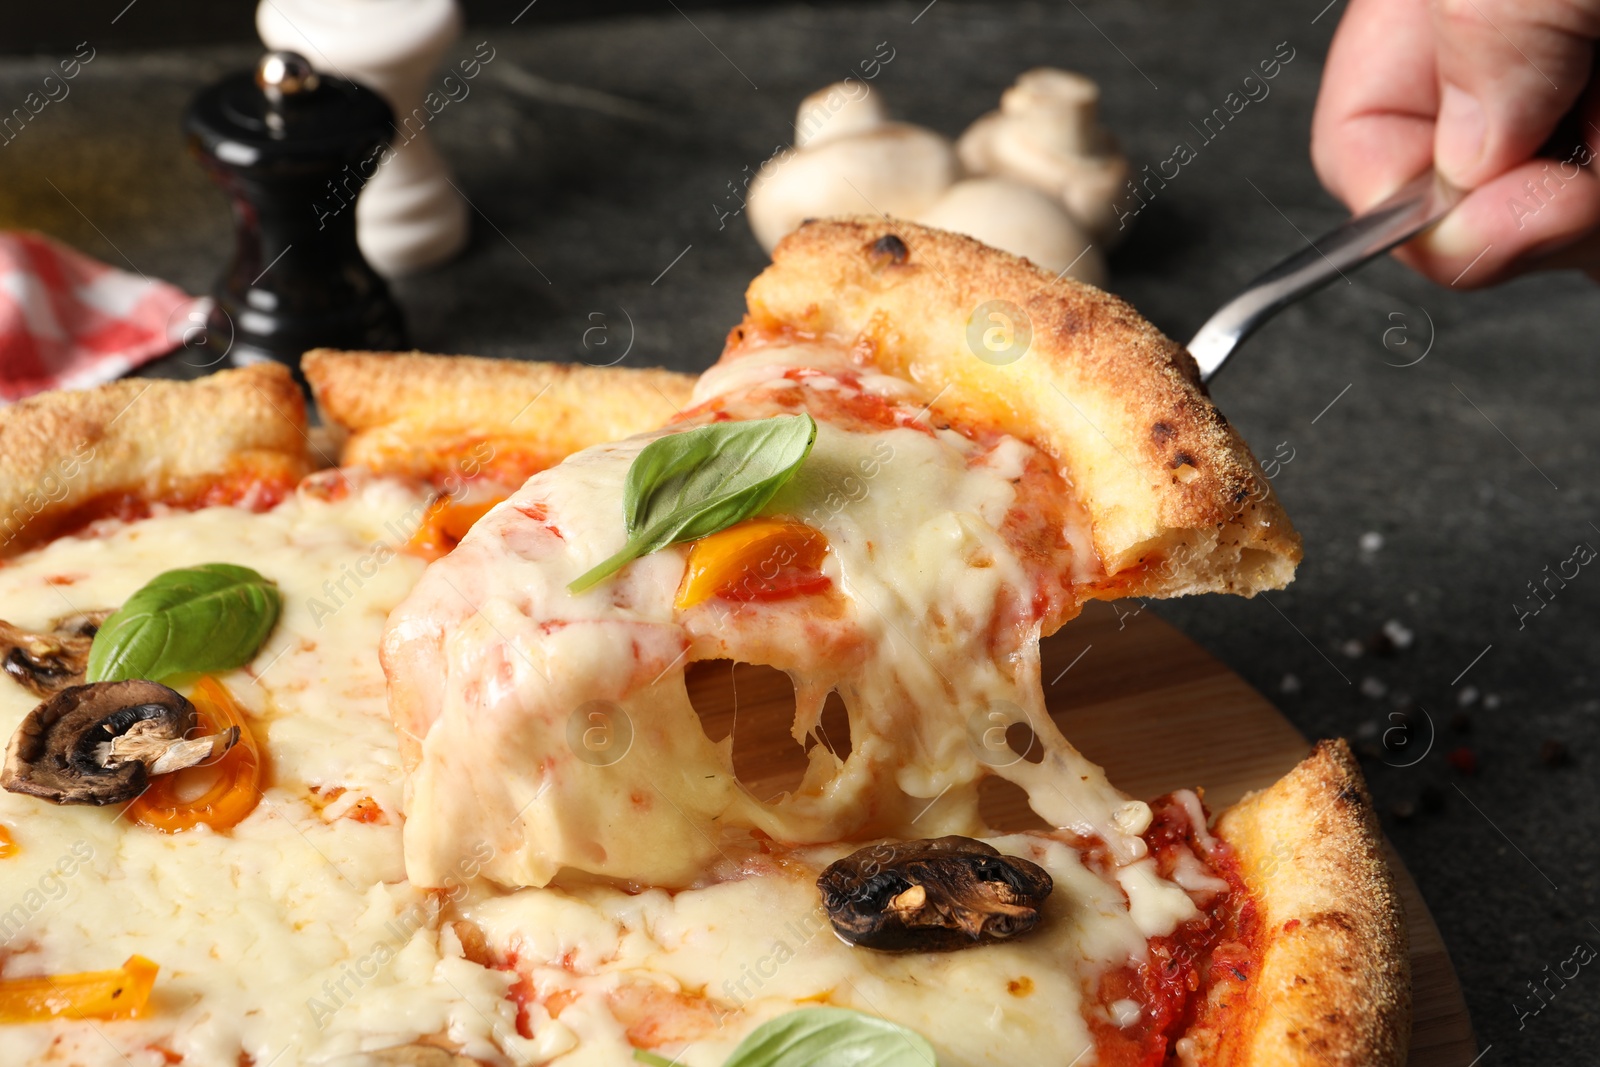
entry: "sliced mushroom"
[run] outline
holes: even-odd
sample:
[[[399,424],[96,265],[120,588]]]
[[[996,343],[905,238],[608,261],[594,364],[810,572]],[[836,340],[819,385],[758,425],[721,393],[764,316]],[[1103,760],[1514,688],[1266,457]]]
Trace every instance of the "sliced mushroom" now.
[[[108,610],[65,617],[53,623],[51,634],[34,633],[0,620],[0,662],[6,674],[38,696],[47,697],[65,688],[82,682],[92,640],[100,625],[111,614]]]
[[[196,712],[188,700],[167,687],[142,679],[72,686],[61,690],[29,713],[12,737],[0,777],[0,785],[8,791],[36,796],[62,804],[110,804],[130,800],[144,791],[150,776],[187,768],[228,750],[239,739],[236,726],[219,735],[191,739],[186,736],[196,728]]]
[[[1043,903],[1054,887],[1050,874],[1033,862],[1004,854],[984,842],[958,836],[869,846],[828,866],[817,880],[824,906],[837,933],[848,943],[885,951],[946,951],[1020,937],[1038,924]]]

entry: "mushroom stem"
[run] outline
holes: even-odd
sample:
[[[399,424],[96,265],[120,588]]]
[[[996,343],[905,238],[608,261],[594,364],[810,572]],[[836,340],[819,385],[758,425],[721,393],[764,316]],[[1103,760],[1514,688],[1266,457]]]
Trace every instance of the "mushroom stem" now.
[[[898,911],[912,911],[922,908],[927,902],[927,891],[922,885],[913,885],[892,899],[889,903],[889,907]]]
[[[125,733],[97,746],[96,757],[101,766],[108,768],[135,760],[144,763],[149,775],[161,775],[192,767],[225,753],[239,740],[239,730],[236,726],[217,734],[192,739],[176,738],[162,734],[163,725],[157,720],[146,720],[136,724]]]

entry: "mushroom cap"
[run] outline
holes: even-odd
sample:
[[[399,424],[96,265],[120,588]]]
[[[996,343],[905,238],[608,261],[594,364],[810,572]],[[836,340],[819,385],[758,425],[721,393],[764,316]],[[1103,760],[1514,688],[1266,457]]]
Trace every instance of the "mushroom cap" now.
[[[1098,120],[1099,87],[1093,80],[1083,75],[1054,68],[1036,68],[1022,74],[1002,95],[999,108],[1005,116],[1028,119],[1028,131],[1042,147],[1064,154],[1083,156],[1105,155],[1114,150],[1113,141]]]
[[[962,135],[957,146],[961,162],[971,173],[1015,179],[1060,199],[1078,222],[1103,246],[1113,245],[1124,233],[1117,225],[1115,205],[1131,172],[1129,164],[1097,119],[1098,88],[1088,78],[1048,67],[1025,72],[1003,96],[1001,109],[978,118]]]
[[[94,612],[55,620],[49,633],[34,633],[0,620],[0,670],[39,697],[47,697],[68,686],[81,683],[93,637],[109,612]]]
[[[849,136],[832,136],[767,161],[750,187],[747,208],[750,225],[759,242],[770,252],[777,242],[808,218],[848,214],[869,214],[914,218],[931,205],[956,178],[959,168],[950,140],[923,127],[888,122]]]
[[[1022,936],[1039,923],[1043,903],[1053,890],[1053,880],[1043,868],[1027,860],[1003,854],[984,841],[953,835],[939,838],[868,846],[829,865],[817,879],[822,901],[837,934],[849,943],[884,951],[948,951]]]
[[[1062,204],[1030,186],[1009,179],[997,178],[975,178],[957,182],[929,209],[921,214],[916,221],[973,237],[995,247],[1032,260],[1036,264],[1058,274],[1065,271],[1078,280],[1103,288],[1108,276],[1104,257]]]
[[[155,720],[161,734],[180,739],[196,726],[196,712],[188,700],[170,688],[144,679],[76,685],[62,690],[30,712],[11,739],[0,776],[0,788],[65,804],[76,803],[100,805],[122,802],[138,796],[148,784],[148,769],[136,759],[102,766],[98,747],[129,731],[137,723]]]
[[[860,134],[888,123],[888,114],[878,95],[862,82],[836,82],[805,97],[797,111],[795,126],[796,131],[795,146],[800,150],[828,141]]]

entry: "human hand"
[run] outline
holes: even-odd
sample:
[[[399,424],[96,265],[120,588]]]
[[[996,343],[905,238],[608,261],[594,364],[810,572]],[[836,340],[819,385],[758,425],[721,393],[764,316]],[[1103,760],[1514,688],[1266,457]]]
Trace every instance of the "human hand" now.
[[[1323,184],[1355,211],[1365,210],[1432,165],[1449,181],[1470,193],[1439,225],[1396,251],[1398,258],[1437,282],[1468,288],[1494,284],[1528,271],[1577,267],[1600,280],[1600,172],[1592,168],[1600,154],[1600,94],[1592,78],[1596,39],[1600,37],[1600,0],[1351,0],[1330,48],[1313,122],[1311,159]],[[1552,154],[1537,155],[1570,111],[1574,137]]]

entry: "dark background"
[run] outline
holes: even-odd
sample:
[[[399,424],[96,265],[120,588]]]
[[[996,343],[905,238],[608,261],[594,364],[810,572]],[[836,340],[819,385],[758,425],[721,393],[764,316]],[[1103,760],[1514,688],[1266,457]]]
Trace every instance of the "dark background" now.
[[[1528,989],[1584,940],[1598,947],[1595,772],[1600,768],[1600,573],[1588,566],[1534,616],[1528,586],[1586,542],[1600,548],[1596,353],[1600,300],[1577,275],[1537,275],[1482,294],[1442,289],[1384,260],[1287,311],[1253,340],[1213,392],[1261,458],[1280,457],[1276,486],[1306,540],[1306,561],[1293,587],[1269,598],[1177,600],[1155,608],[1271,697],[1306,734],[1356,739],[1389,833],[1427,897],[1457,966],[1486,1053],[1481,1063],[1594,1063],[1600,1039],[1600,974],[1586,968],[1537,1015]],[[1021,71],[1041,63],[1085,71],[1103,84],[1105,119],[1137,164],[1158,161],[1283,41],[1296,51],[1266,99],[1249,105],[1140,215],[1134,237],[1112,256],[1112,288],[1180,339],[1253,275],[1345,214],[1317,185],[1306,152],[1321,59],[1343,6],[1319,0],[1014,4],[942,0],[836,6],[633,3],[600,20],[597,6],[541,0],[510,26],[522,4],[470,3],[471,24],[451,58],[488,39],[498,52],[465,100],[449,105],[432,126],[476,209],[474,242],[460,261],[396,285],[420,348],[521,358],[607,360],[631,339],[629,365],[707,366],[742,311],[742,288],[767,261],[741,217],[718,224],[727,191],[786,141],[799,98],[850,71],[886,40],[896,55],[876,83],[900,116],[957,135]],[[191,6],[165,0],[122,0],[5,13],[7,47],[20,53],[94,42],[98,58],[0,157],[0,227],[37,227],[107,261],[205,292],[229,252],[226,204],[184,153],[177,118],[198,87],[253,60],[251,5]],[[46,57],[0,58],[0,105],[21,99],[47,70]],[[1391,619],[1415,637],[1405,649],[1377,636]],[[153,372],[189,375],[180,355]]]

